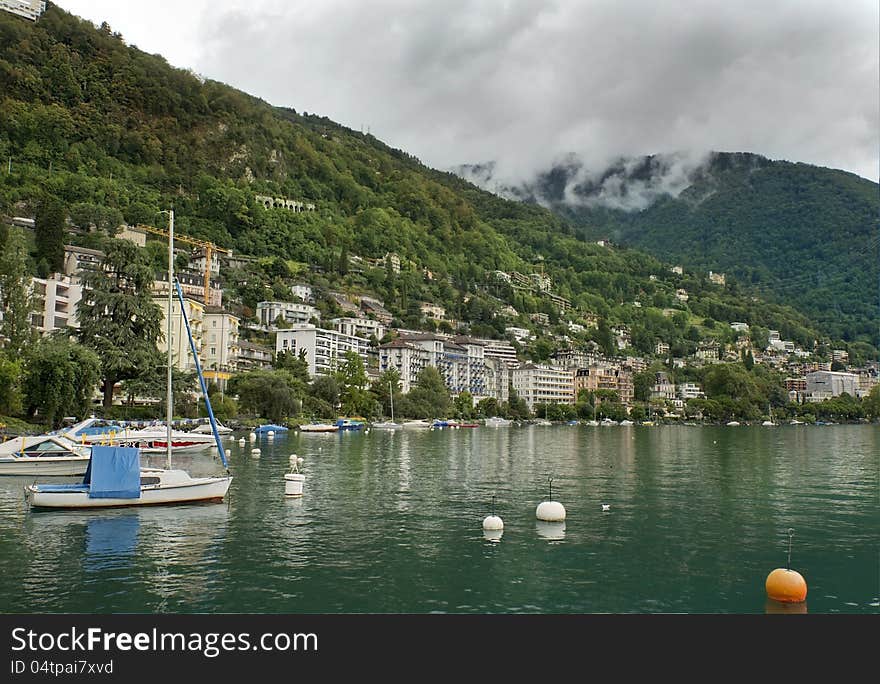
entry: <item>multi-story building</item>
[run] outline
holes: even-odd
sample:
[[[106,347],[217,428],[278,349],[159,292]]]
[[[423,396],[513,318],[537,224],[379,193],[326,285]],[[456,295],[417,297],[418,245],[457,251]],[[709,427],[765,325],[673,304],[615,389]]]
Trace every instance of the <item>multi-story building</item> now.
[[[855,396],[859,387],[859,379],[858,374],[828,371],[816,371],[805,375],[807,396],[817,400],[839,396],[844,393]]]
[[[651,388],[650,399],[667,399],[671,401],[676,398],[676,388],[675,384],[671,382],[665,372],[657,372],[655,375],[655,381]]]
[[[275,352],[283,351],[298,354],[305,349],[305,357],[309,365],[309,374],[313,377],[333,374],[344,363],[346,352],[353,352],[360,356],[366,368],[370,364],[368,341],[360,337],[345,334],[335,330],[327,330],[308,323],[294,324],[290,330],[277,330]]]
[[[376,320],[366,318],[350,317],[336,318],[331,321],[335,329],[345,334],[368,338],[373,335],[377,340],[382,338],[387,331],[386,327]]]
[[[194,372],[196,368],[191,351],[185,323],[181,314],[180,303],[176,297],[172,301],[172,338],[170,342],[172,351],[172,364],[176,369],[186,372]],[[205,307],[203,303],[189,297],[184,297],[185,310],[200,363],[203,358],[203,339]],[[162,319],[160,325],[161,334],[157,342],[158,347],[163,356],[167,353],[169,341],[166,339],[167,331],[168,301],[167,296],[153,296],[153,300],[159,307],[162,313]]]
[[[506,340],[499,340],[479,338],[484,345],[484,357],[487,359],[498,359],[510,366],[514,366],[518,364],[518,360],[515,348]]]
[[[659,340],[655,346],[655,354],[659,356],[667,355],[670,350],[669,344]]]
[[[245,340],[239,340],[238,345],[238,349],[237,366],[239,371],[272,367],[274,356],[271,348]]]
[[[422,303],[420,306],[420,310],[423,316],[427,318],[439,321],[445,320],[445,311],[444,307],[428,303]]]
[[[580,391],[585,389],[590,391],[603,390],[613,391],[617,394],[622,404],[628,407],[632,405],[634,394],[633,374],[631,368],[605,364],[595,364],[585,367],[577,368],[574,372],[574,392],[576,398]]]
[[[377,320],[384,325],[388,325],[393,321],[393,316],[388,310],[384,308],[384,302],[374,298],[363,296],[360,299],[360,307],[362,311],[368,315],[372,315]]]
[[[76,279],[60,274],[51,274],[47,279],[32,278],[33,312],[31,318],[31,324],[44,334],[67,327],[78,328],[77,308],[82,296],[83,290],[81,285]]]
[[[45,0],[0,0],[0,10],[4,10],[35,22],[46,9],[46,4]]]
[[[311,286],[304,284],[296,284],[291,287],[291,294],[299,298],[306,303],[314,303],[314,294]]]
[[[685,401],[690,399],[705,398],[705,396],[700,385],[696,383],[691,383],[689,382],[678,385],[677,389],[679,397]]]
[[[64,260],[63,265],[64,273],[69,276],[81,276],[84,272],[98,270],[105,256],[104,252],[100,251],[71,245],[64,245]]]
[[[288,324],[297,324],[308,323],[313,319],[320,319],[320,312],[316,308],[307,304],[290,302],[268,301],[263,301],[257,303],[256,316],[261,326],[268,329],[274,327],[279,316]]]
[[[522,343],[523,341],[527,341],[533,338],[532,333],[528,329],[511,326],[505,327],[505,334],[513,336],[516,341]]]
[[[528,406],[529,410],[533,410],[535,405],[541,403],[555,403],[574,404],[575,400],[574,381],[574,372],[570,369],[528,363],[511,370],[511,383],[512,387]]]
[[[237,370],[239,353],[239,330],[240,318],[217,307],[207,307],[204,314],[204,339],[203,351],[200,360],[206,380],[211,380],[215,382],[225,390],[226,384],[232,373]]]
[[[486,362],[485,349],[482,341],[467,337],[460,337],[455,340],[432,334],[417,334],[400,337],[379,348],[379,371],[383,372],[393,367],[397,369],[401,378],[402,392],[408,392],[415,386],[420,371],[427,366],[435,366],[444,379],[447,388],[454,397],[467,390],[476,401],[488,397],[490,383],[496,390],[499,382],[494,375],[489,382],[488,376],[493,365]]]
[[[190,297],[205,302],[204,276],[179,271],[175,276],[185,297]],[[223,288],[218,287],[216,282],[210,281],[207,306],[222,307]],[[167,274],[163,274],[161,278],[153,281],[150,292],[155,296],[167,296]]]

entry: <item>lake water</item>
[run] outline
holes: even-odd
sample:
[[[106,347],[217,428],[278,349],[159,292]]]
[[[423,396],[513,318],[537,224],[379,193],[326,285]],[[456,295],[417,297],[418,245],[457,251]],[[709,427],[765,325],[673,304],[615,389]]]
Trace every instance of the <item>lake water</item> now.
[[[808,582],[808,601],[794,610],[816,613],[880,613],[880,426],[702,427],[603,427],[565,426],[287,435],[259,440],[260,458],[250,456],[252,446],[226,440],[234,480],[226,503],[85,512],[28,511],[21,489],[34,478],[0,478],[0,612],[67,613],[168,612],[331,613],[764,613],[782,608],[766,599],[764,582],[771,569],[787,566],[788,528],[794,528],[791,564]],[[552,476],[552,498],[564,504],[567,514],[564,531],[535,520],[536,505],[547,498]],[[304,457],[304,497],[285,498],[283,478],[291,452]],[[175,465],[198,475],[222,471],[216,456],[205,453],[175,457]],[[485,539],[481,520],[491,513],[493,493],[496,513],[504,519],[504,534],[498,542]],[[164,458],[149,458],[148,464],[163,466]]]

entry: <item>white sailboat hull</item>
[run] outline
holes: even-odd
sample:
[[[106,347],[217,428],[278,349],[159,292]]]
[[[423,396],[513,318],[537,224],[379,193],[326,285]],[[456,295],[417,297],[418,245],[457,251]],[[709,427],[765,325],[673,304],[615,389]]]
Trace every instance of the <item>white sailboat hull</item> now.
[[[35,508],[65,508],[70,509],[124,507],[191,503],[198,502],[221,502],[226,495],[232,480],[232,476],[191,478],[184,471],[153,471],[145,470],[141,472],[146,476],[159,474],[160,484],[142,484],[140,497],[136,499],[112,498],[90,498],[87,486],[59,491],[51,486],[41,485],[30,485],[25,487],[25,496],[29,505]],[[173,477],[162,477],[166,473]]]

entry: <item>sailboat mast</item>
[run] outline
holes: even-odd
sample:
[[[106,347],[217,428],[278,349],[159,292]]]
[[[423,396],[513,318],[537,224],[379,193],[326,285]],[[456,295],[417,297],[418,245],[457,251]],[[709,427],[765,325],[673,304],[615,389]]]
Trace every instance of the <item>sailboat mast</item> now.
[[[171,470],[172,434],[173,405],[172,384],[172,366],[173,362],[172,345],[172,328],[173,294],[172,290],[173,272],[174,212],[170,209],[169,216],[169,241],[168,264],[168,286],[166,339],[167,343],[167,368],[166,389],[167,455],[167,467]]]
[[[390,399],[391,415],[391,419],[392,423],[394,422],[394,418],[393,395],[393,391],[392,384],[389,380],[389,393]]]

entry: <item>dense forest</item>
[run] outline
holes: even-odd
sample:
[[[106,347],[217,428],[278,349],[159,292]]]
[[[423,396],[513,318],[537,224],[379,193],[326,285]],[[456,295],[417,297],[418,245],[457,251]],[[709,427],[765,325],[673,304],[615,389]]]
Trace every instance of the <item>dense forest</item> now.
[[[811,319],[789,306],[750,297],[735,280],[724,287],[710,283],[703,272],[670,273],[669,265],[637,249],[600,247],[572,222],[538,206],[503,200],[450,174],[429,169],[410,155],[316,115],[275,107],[230,87],[169,65],[161,56],[140,52],[104,23],[99,29],[51,4],[36,24],[4,13],[0,17],[0,155],[5,167],[0,175],[0,213],[37,216],[41,207],[62,208],[74,227],[112,232],[119,223],[165,225],[160,210],[174,207],[178,231],[260,259],[250,272],[228,272],[224,285],[247,316],[259,299],[282,298],[294,280],[380,296],[401,324],[415,322],[420,301],[446,306],[448,318],[470,324],[470,333],[500,338],[506,325],[531,325],[528,313],[545,312],[551,323],[539,331],[568,333],[557,307],[537,293],[516,291],[493,277],[493,271],[544,272],[552,278],[554,293],[571,301],[574,309],[567,317],[576,322],[588,315],[598,316],[602,323],[581,336],[612,352],[611,325],[629,325],[635,350],[648,353],[662,339],[679,355],[693,350],[698,340],[732,334],[721,322],[742,321],[760,329],[772,328],[809,349],[830,345],[849,347],[855,360],[874,357],[874,347],[849,345],[817,323],[819,306]],[[315,205],[314,212],[264,208],[255,195],[282,197]],[[369,265],[389,252],[398,253],[403,265],[399,273]],[[531,356],[539,361],[554,350],[551,342],[540,339]],[[674,297],[679,287],[690,293],[686,306]],[[499,315],[506,305],[513,305],[517,315]]]

